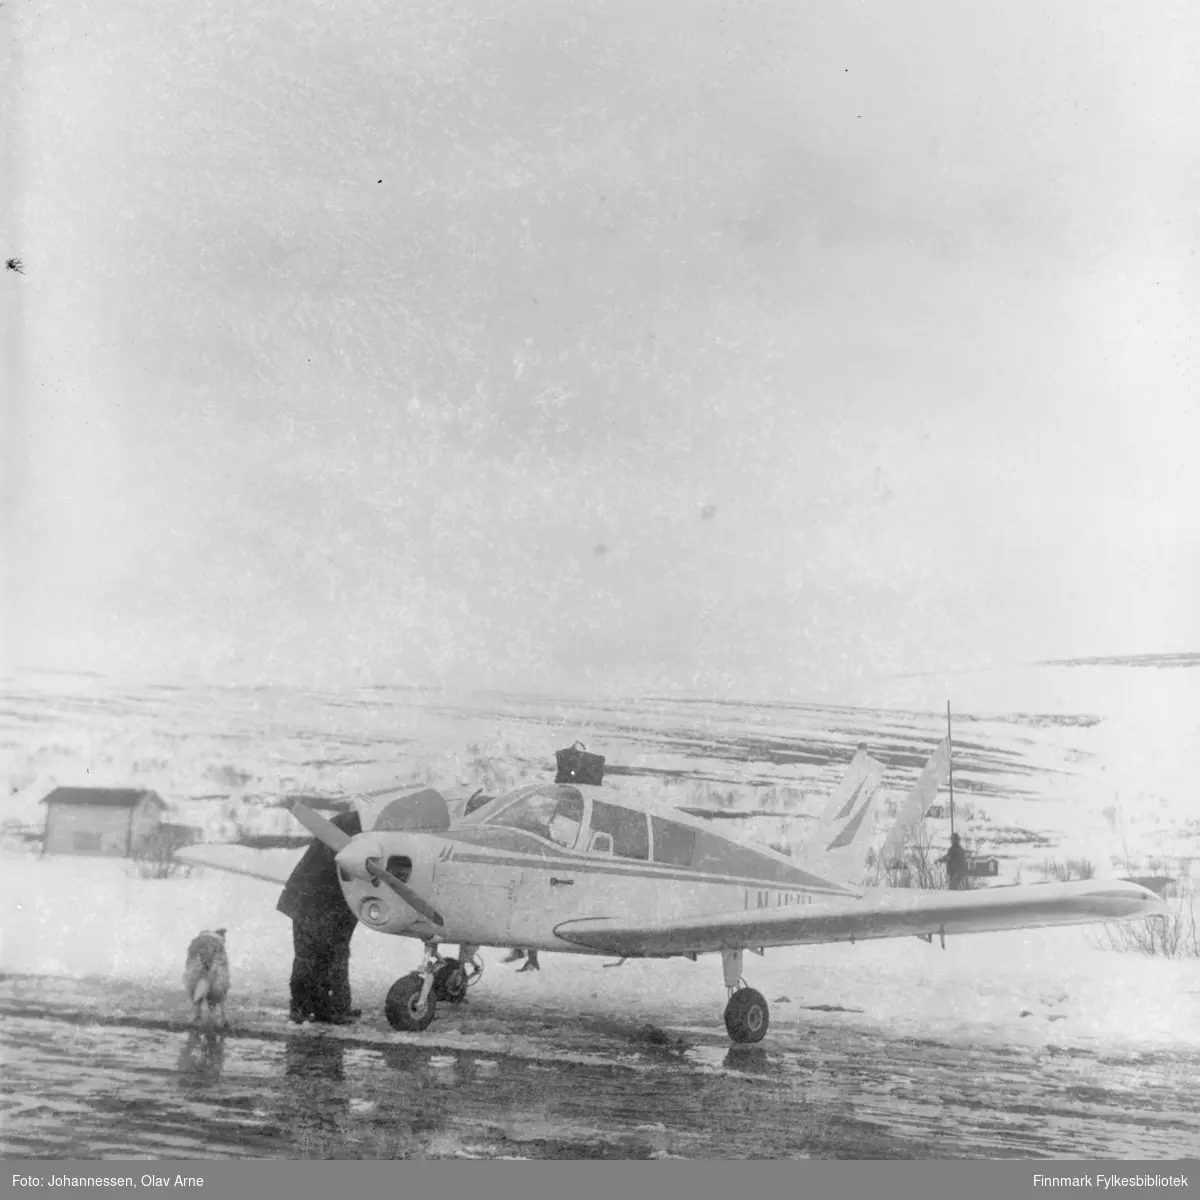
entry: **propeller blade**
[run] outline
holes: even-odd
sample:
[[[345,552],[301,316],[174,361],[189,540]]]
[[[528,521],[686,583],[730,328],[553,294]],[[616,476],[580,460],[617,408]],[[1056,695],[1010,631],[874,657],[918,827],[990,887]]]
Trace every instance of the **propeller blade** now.
[[[318,813],[298,802],[292,806],[291,811],[298,821],[336,853],[350,843],[351,837]]]
[[[371,875],[385,883],[416,911],[438,926],[444,926],[444,920],[438,912],[428,904],[412,889],[388,871],[368,862],[367,868]]]

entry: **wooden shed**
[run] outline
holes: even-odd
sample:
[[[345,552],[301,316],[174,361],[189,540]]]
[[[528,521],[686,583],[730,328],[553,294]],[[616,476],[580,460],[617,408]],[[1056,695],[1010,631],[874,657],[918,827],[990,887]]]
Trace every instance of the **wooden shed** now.
[[[968,861],[968,874],[973,877],[994,877],[999,875],[999,860],[991,856],[969,856]]]
[[[83,787],[59,787],[40,801],[47,806],[43,853],[130,857],[147,850],[158,835],[162,813],[168,808],[156,792],[148,790]]]

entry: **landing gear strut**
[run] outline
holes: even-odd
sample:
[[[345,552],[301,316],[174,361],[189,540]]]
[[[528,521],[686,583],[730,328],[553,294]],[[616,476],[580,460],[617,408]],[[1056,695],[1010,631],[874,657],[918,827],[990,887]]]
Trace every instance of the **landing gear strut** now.
[[[724,978],[728,999],[724,1014],[725,1024],[730,1037],[735,1043],[746,1044],[760,1042],[766,1034],[769,1024],[769,1010],[767,1002],[761,993],[745,985],[742,975],[743,950],[722,951]]]
[[[461,1004],[466,999],[467,989],[475,984],[483,973],[483,962],[478,956],[474,947],[462,946],[459,959],[442,959],[434,972],[434,994],[436,999],[455,1005]]]
[[[432,1024],[438,1000],[455,1005],[462,1003],[466,996],[467,988],[477,982],[484,969],[474,946],[462,945],[459,959],[441,958],[436,943],[425,943],[423,964],[420,970],[400,978],[389,988],[384,1007],[388,1022],[395,1029],[405,1031],[420,1031]]]

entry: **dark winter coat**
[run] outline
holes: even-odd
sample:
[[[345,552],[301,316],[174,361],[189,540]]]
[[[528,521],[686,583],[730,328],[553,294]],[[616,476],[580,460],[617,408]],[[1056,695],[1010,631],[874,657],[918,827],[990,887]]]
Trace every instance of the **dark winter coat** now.
[[[312,843],[290,876],[277,904],[278,911],[298,922],[326,926],[333,933],[349,936],[358,920],[346,904],[339,881],[334,851],[315,837]],[[355,836],[362,832],[361,820],[357,812],[351,811],[331,817],[331,823],[348,835]]]
[[[967,871],[967,860],[965,851],[959,843],[951,846],[947,853],[941,861],[945,861],[947,878],[952,886],[965,878]]]

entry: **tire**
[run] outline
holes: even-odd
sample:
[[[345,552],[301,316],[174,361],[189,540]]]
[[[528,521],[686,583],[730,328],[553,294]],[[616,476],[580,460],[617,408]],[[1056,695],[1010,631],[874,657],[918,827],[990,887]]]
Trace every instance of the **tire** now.
[[[763,995],[751,988],[742,988],[730,998],[724,1013],[725,1024],[730,1037],[735,1043],[746,1044],[760,1042],[766,1034],[769,1024],[769,1011],[767,1003]]]
[[[467,979],[465,970],[460,960],[449,960],[437,968],[434,977],[433,993],[437,1000],[456,1005],[464,1002],[467,992]]]
[[[424,981],[420,973],[414,972],[397,980],[389,990],[385,1002],[385,1014],[390,1025],[395,1029],[403,1031],[421,1031],[428,1027],[434,1019],[436,1008],[436,999],[432,988],[423,1007],[418,1004]]]

